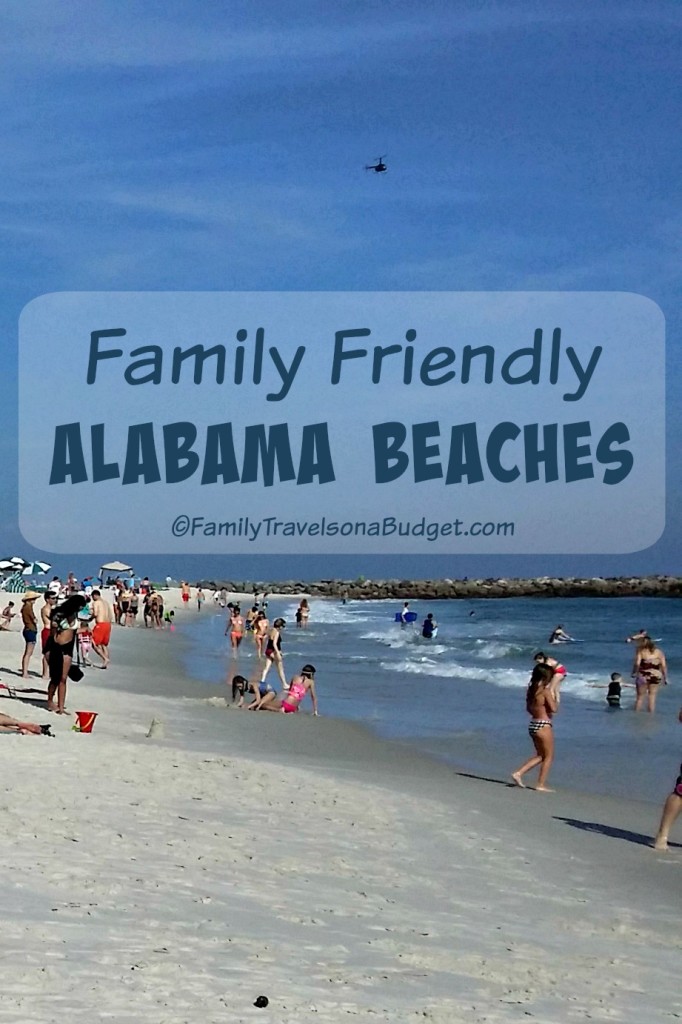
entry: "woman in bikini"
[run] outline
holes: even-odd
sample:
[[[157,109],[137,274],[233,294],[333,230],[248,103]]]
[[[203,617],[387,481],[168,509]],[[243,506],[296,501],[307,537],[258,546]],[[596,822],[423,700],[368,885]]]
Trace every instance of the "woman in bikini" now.
[[[264,656],[264,649],[269,632],[270,625],[266,615],[262,612],[258,612],[254,620],[253,632],[254,640],[256,646],[258,659]]]
[[[635,704],[635,711],[642,711],[645,695],[647,699],[647,709],[649,713],[654,713],[659,684],[667,685],[667,665],[664,653],[659,649],[650,637],[640,642],[634,661],[632,673],[635,678],[637,696]]]
[[[293,677],[288,689],[279,697],[275,694],[270,692],[265,694],[252,708],[256,710],[278,711],[286,714],[298,712],[301,704],[308,692],[311,698],[314,716],[318,716],[318,709],[314,678],[316,669],[312,664],[305,664],[298,675]]]
[[[44,602],[40,610],[42,627],[41,634],[42,666],[42,678],[47,679],[49,674],[48,657],[48,646],[51,633],[51,624],[50,620],[52,611],[56,605],[57,599],[57,595],[47,591],[44,596]]]
[[[35,723],[18,721],[10,716],[4,714],[0,714],[0,733],[10,733],[44,735],[52,736],[51,725],[39,725]]]
[[[54,609],[51,615],[51,633],[49,641],[49,677],[47,709],[62,714],[66,714],[65,705],[67,678],[72,662],[73,651],[78,627],[78,613],[87,603],[85,596],[78,594],[68,598]],[[57,694],[57,705],[53,702]]]
[[[527,772],[540,765],[540,769],[536,791],[545,792],[553,792],[546,785],[554,753],[554,744],[552,718],[556,712],[558,705],[551,688],[553,675],[551,666],[539,662],[533,669],[526,695],[526,709],[531,718],[528,729],[536,753],[513,773],[512,778],[516,786],[525,788],[522,778]]]
[[[232,649],[236,651],[241,644],[244,634],[244,620],[241,614],[240,607],[235,604],[230,617],[229,626],[230,640]]]

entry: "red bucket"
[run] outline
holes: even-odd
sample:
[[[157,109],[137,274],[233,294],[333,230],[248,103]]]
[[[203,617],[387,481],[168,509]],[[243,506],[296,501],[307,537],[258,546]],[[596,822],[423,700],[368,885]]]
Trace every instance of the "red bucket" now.
[[[83,733],[91,733],[93,730],[95,720],[97,716],[97,713],[89,711],[75,711],[76,719],[76,723],[73,728],[76,731]]]

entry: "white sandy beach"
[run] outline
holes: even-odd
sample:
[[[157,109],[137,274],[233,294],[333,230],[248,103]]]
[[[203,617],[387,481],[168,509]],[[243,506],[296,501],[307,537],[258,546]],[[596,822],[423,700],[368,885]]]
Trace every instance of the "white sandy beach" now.
[[[68,708],[99,712],[93,735],[72,733],[73,718],[45,714],[40,697],[0,701],[2,712],[52,725],[57,738],[0,735],[3,764],[4,966],[0,1022],[107,1021],[155,1024],[269,1021],[285,1024],[352,1020],[462,1022],[668,1021],[682,1016],[679,975],[682,846],[660,856],[645,844],[657,825],[657,807],[566,792],[545,795],[513,790],[492,780],[466,778],[403,747],[374,739],[355,726],[322,718],[227,712],[220,700],[199,700],[189,679],[185,699],[166,696],[168,677],[183,675],[173,645],[182,642],[181,625],[175,633],[115,628],[109,671],[88,670],[84,682],[69,685]],[[0,635],[0,681],[21,687],[16,671],[23,645],[19,631]],[[163,722],[163,737],[146,738],[151,719]],[[265,1010],[252,1005],[261,993],[271,1001]]]

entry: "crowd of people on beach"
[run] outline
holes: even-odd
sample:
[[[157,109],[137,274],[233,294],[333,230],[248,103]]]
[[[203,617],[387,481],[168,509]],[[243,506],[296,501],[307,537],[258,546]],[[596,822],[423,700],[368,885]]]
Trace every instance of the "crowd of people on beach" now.
[[[535,749],[535,754],[511,774],[516,786],[524,788],[523,776],[535,767],[540,767],[536,791],[550,792],[547,781],[554,755],[553,718],[559,709],[561,685],[568,671],[558,660],[540,651],[534,657],[534,666],[526,693],[526,710],[530,716],[529,733]],[[622,687],[631,687],[636,690],[634,708],[636,712],[643,710],[645,703],[648,713],[654,713],[659,686],[668,684],[666,657],[645,629],[641,629],[627,638],[625,642],[637,644],[631,672],[633,683],[623,683],[622,675],[617,672],[611,674],[609,682],[604,684],[588,684],[596,688],[605,688],[607,709],[621,709]],[[559,624],[548,638],[551,645],[576,642]]]
[[[554,744],[553,719],[559,710],[561,685],[567,674],[567,669],[558,659],[539,650],[533,657],[533,666],[525,695],[525,708],[530,717],[528,731],[534,750],[533,755],[510,774],[514,787],[525,789],[524,777],[534,769],[539,769],[534,791],[548,793],[554,792],[547,784],[554,757]],[[661,685],[668,685],[668,671],[665,653],[644,627],[626,638],[627,643],[637,645],[631,671],[632,682],[624,682],[621,672],[612,672],[608,682],[589,684],[593,687],[606,689],[606,705],[609,710],[620,709],[623,688],[631,688],[635,691],[634,712],[646,711],[651,714],[655,713],[657,696]],[[667,850],[670,827],[682,811],[682,764],[673,791],[666,800],[654,847],[658,850]],[[558,624],[548,637],[548,645],[555,646],[581,642],[565,630],[562,624]],[[403,630],[420,617],[411,610],[409,601],[405,601],[401,610],[395,617]],[[430,612],[424,620],[420,631],[422,639],[431,640],[437,635],[437,623]],[[682,723],[682,708],[678,717]]]
[[[39,642],[42,656],[42,678],[48,682],[46,710],[64,715],[68,681],[82,678],[81,665],[93,667],[92,655],[97,656],[101,670],[109,668],[112,625],[173,630],[174,610],[165,611],[163,595],[146,577],[140,581],[113,579],[111,602],[92,578],[80,582],[70,573],[65,583],[55,576],[42,595],[30,589],[21,595],[19,612],[11,599],[0,613],[0,630],[11,629],[14,618],[20,617],[24,644],[20,668],[21,678],[28,679],[30,661]],[[288,681],[284,667],[282,640],[287,624],[283,617],[268,618],[268,594],[253,593],[253,602],[244,616],[240,604],[229,600],[225,587],[213,592],[213,603],[226,613],[225,632],[235,659],[245,638],[253,639],[257,665],[250,678],[231,670],[231,703],[236,709],[297,713],[309,695],[314,716],[319,715],[314,665],[307,663]],[[510,774],[514,787],[525,788],[525,775],[538,768],[535,792],[552,792],[547,782],[554,758],[554,718],[559,711],[562,685],[568,669],[554,656],[539,650],[535,655],[524,702],[530,719],[528,729],[534,754]],[[613,672],[608,682],[587,684],[604,690],[607,709],[620,710],[623,688],[635,690],[634,710],[655,713],[659,687],[669,683],[666,655],[644,627],[626,638],[626,642],[635,646],[630,682],[625,682],[621,673]],[[667,849],[670,828],[682,809],[682,765],[673,790],[666,801],[654,845],[657,850]],[[0,714],[0,731],[52,736],[49,725],[37,725]],[[207,600],[203,588],[181,580],[181,604],[188,609],[193,601],[199,614]],[[439,625],[430,611],[417,629],[426,642],[436,638]],[[559,624],[551,633],[547,642],[551,647],[578,642]],[[307,598],[302,598],[295,614],[296,627],[306,631],[311,614]],[[415,623],[418,618],[407,600],[396,617],[402,629]],[[278,688],[268,678],[274,665]],[[42,603],[36,613],[36,602],[42,597]]]
[[[90,594],[74,591],[71,585],[63,586],[56,576],[43,595],[30,589],[21,596],[22,637],[24,644],[20,668],[21,679],[29,679],[29,666],[39,641],[42,658],[42,679],[48,682],[46,710],[60,715],[67,714],[65,705],[68,680],[79,681],[83,675],[80,665],[92,665],[90,655],[93,651],[100,660],[102,669],[108,668],[110,658],[109,647],[113,614],[111,606],[103,597],[99,589],[90,587]],[[26,723],[12,723],[0,722],[10,731],[37,732],[25,727]],[[50,735],[49,727],[41,727],[41,734]],[[36,613],[36,603],[42,596],[42,603]]]
[[[542,652],[537,652],[526,695],[526,710],[530,717],[528,729],[535,753],[511,774],[513,783],[520,788],[525,788],[523,777],[534,768],[540,768],[535,790],[539,792],[552,792],[547,782],[554,755],[553,718],[559,709],[561,683],[567,674],[564,666]],[[622,687],[631,687],[636,690],[634,711],[642,711],[645,705],[648,712],[654,714],[659,686],[668,684],[668,671],[665,655],[646,629],[641,629],[625,639],[637,645],[631,673],[633,683],[624,683],[620,673],[613,672],[607,684],[590,684],[607,690],[606,699],[607,708],[613,710],[621,708]],[[658,830],[653,845],[657,851],[667,851],[670,829],[682,810],[682,764],[672,791],[665,802]],[[570,643],[573,639],[559,625],[550,636],[550,643]],[[677,715],[682,724],[682,707]]]
[[[309,663],[303,666],[298,674],[287,680],[282,653],[282,634],[287,625],[285,619],[278,615],[271,624],[267,616],[268,596],[266,592],[260,602],[254,593],[254,602],[244,618],[239,604],[226,603],[228,615],[224,636],[229,634],[232,650],[236,654],[245,636],[251,636],[254,642],[257,661],[257,667],[251,680],[236,672],[231,680],[233,707],[254,711],[279,711],[285,714],[297,712],[306,696],[310,695],[314,716],[318,715],[317,693],[315,687],[315,667]],[[307,629],[310,615],[308,600],[303,598],[295,612],[296,628]],[[269,672],[274,665],[281,689],[277,691],[268,680]],[[250,695],[250,703],[244,703]]]

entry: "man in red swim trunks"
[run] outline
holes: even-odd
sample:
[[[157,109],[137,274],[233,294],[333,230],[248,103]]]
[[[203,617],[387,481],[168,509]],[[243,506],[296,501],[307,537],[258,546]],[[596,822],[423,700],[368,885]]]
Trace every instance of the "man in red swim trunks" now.
[[[107,669],[110,660],[109,647],[113,617],[113,611],[110,604],[103,598],[99,590],[92,590],[92,614],[95,621],[92,631],[92,645],[93,649],[103,661],[102,668]]]

